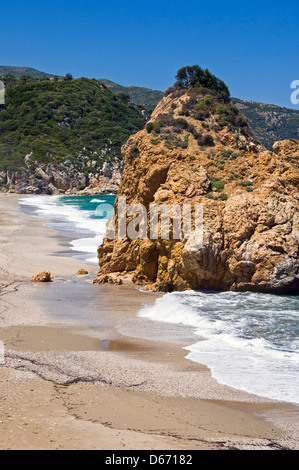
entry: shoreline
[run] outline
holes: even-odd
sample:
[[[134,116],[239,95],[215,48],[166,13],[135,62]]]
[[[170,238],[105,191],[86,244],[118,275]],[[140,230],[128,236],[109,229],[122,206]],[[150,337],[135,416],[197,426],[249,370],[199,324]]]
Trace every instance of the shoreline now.
[[[0,283],[0,340],[5,342],[6,364],[0,367],[2,388],[0,395],[7,399],[0,401],[0,448],[131,449],[195,449],[298,448],[298,407],[249,394],[218,384],[205,366],[186,360],[187,352],[174,332],[172,342],[161,340],[162,325],[136,316],[144,303],[153,302],[159,294],[145,293],[127,283],[122,286],[93,286],[90,282],[99,269],[65,254],[66,237],[59,236],[57,230],[45,226],[45,220],[25,214],[18,207],[19,195],[0,195],[1,254]],[[49,285],[37,285],[29,281],[31,276],[45,269],[58,277]],[[79,278],[74,273],[83,266],[89,271],[90,276]],[[137,337],[141,330],[144,338]],[[45,406],[45,396],[50,398]]]

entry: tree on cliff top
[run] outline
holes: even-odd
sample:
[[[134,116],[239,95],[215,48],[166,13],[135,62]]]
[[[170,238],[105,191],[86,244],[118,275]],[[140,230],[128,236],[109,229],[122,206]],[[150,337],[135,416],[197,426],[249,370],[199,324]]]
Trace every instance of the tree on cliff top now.
[[[226,102],[230,101],[230,93],[228,88],[226,84],[221,80],[211,73],[208,69],[204,70],[196,65],[193,66],[187,66],[179,69],[175,77],[177,81],[174,85],[175,86],[171,88],[166,92],[170,92],[174,89],[194,88],[203,87],[215,92],[216,94]]]

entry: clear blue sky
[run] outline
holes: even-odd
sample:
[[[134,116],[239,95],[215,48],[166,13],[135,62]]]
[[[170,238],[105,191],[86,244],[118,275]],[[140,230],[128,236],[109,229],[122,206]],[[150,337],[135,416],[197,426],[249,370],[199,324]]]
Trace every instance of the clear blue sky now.
[[[176,71],[183,66],[196,64],[208,69],[228,84],[232,95],[243,99],[254,100],[299,109],[299,105],[292,105],[290,101],[290,85],[293,80],[299,80],[299,29],[298,0],[285,2],[263,0],[247,2],[237,1],[176,1],[151,1],[53,0],[1,0],[1,26],[0,30],[1,46],[0,65],[25,65],[50,73],[63,75],[69,72],[75,77],[106,78],[124,85],[136,85],[162,90],[173,84]]]

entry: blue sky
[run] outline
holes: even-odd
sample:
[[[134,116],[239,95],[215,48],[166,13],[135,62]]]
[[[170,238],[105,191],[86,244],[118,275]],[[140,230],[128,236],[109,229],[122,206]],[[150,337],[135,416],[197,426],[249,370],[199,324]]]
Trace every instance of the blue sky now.
[[[75,77],[106,78],[124,85],[135,85],[164,90],[173,84],[176,71],[183,66],[196,64],[211,71],[227,83],[233,96],[245,99],[271,103],[299,110],[299,105],[292,105],[290,99],[291,92],[290,85],[293,80],[299,80],[299,54],[298,1],[278,2],[274,0],[244,2],[238,1],[155,1],[127,1],[75,0],[69,1],[1,0],[1,26],[0,30],[1,46],[0,65],[25,65],[50,73],[63,75],[69,72]]]

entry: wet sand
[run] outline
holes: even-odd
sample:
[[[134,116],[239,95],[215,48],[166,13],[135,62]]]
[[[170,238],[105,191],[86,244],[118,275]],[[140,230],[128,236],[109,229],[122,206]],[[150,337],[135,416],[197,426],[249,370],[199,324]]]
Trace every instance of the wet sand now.
[[[0,194],[0,339],[5,345],[5,364],[0,365],[0,449],[101,449],[105,450],[154,449],[298,449],[298,408],[290,404],[276,402],[218,384],[205,366],[186,360],[185,339],[189,335],[192,344],[192,331],[185,330],[181,337],[177,329],[137,317],[138,310],[145,304],[155,301],[157,295],[141,292],[129,284],[121,286],[93,286],[90,281],[96,276],[97,267],[87,265],[67,255],[67,237],[59,237],[58,231],[44,226],[47,221],[21,213],[18,204],[18,196]],[[30,282],[30,276],[46,269],[57,277],[49,284],[37,284]],[[89,276],[78,277],[74,274],[83,267],[89,271]]]

